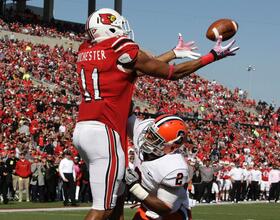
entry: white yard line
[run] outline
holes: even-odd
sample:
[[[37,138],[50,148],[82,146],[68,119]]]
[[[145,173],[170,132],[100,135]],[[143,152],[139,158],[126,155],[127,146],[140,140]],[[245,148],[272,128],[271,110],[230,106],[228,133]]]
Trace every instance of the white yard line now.
[[[61,208],[36,208],[30,209],[32,208],[10,209],[0,209],[0,213],[5,213],[22,212],[38,212],[43,211],[43,212],[62,211],[75,211],[84,210],[88,210],[92,207],[63,207]],[[240,204],[244,205],[248,204],[267,203],[266,201],[246,201],[248,202],[233,203],[229,202],[215,203],[201,203],[195,205],[197,206],[212,206],[229,205]],[[125,208],[129,208],[132,206],[130,205],[125,205]]]

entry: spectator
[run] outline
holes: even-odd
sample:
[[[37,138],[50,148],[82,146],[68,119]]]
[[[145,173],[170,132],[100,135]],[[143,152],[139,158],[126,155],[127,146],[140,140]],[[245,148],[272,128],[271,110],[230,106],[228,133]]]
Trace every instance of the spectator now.
[[[56,187],[58,183],[57,169],[58,167],[54,164],[54,160],[52,155],[47,155],[47,160],[44,166],[45,168],[45,174],[46,190],[47,194],[46,197],[46,201],[53,202],[55,201],[56,197]]]
[[[81,173],[79,161],[79,157],[75,156],[74,159],[74,167],[76,179],[75,195],[75,200],[78,201],[79,199],[80,183],[81,185],[80,179],[81,181]]]
[[[278,167],[274,164],[272,169],[269,173],[269,178],[270,188],[268,201],[270,201],[274,200],[276,203],[279,199],[279,195],[280,187],[279,189],[280,177],[280,172]]]
[[[59,173],[62,179],[63,183],[64,202],[64,206],[68,206],[70,200],[72,206],[76,206],[75,195],[75,184],[76,178],[75,174],[74,163],[72,159],[71,158],[72,155],[70,151],[66,150],[64,153],[64,159],[61,160],[59,166]]]
[[[28,202],[30,201],[29,196],[29,187],[31,171],[31,164],[25,157],[25,153],[21,152],[23,153],[20,153],[20,157],[16,164],[15,172],[18,177],[19,193],[19,202],[22,202],[23,198],[23,192],[25,188],[26,197],[26,201]]]
[[[238,203],[240,201],[241,191],[241,185],[244,180],[244,175],[243,170],[240,166],[239,162],[236,162],[234,167],[230,170],[229,174],[232,184],[231,197],[231,201],[234,202]]]
[[[44,202],[45,200],[44,196],[45,188],[45,168],[43,164],[39,159],[38,156],[35,156],[34,161],[31,165],[31,171],[32,173],[30,182],[31,188],[31,197],[33,202],[38,202],[36,201]]]
[[[6,178],[7,178],[8,189],[11,195],[11,198],[14,199],[15,199],[15,194],[17,187],[17,181],[18,179],[16,175],[15,176],[15,171],[16,163],[18,160],[19,159],[15,157],[15,151],[13,150],[12,149],[8,155],[8,159],[7,157],[5,164],[6,163],[8,173]]]
[[[259,200],[259,191],[260,187],[261,179],[262,174],[257,165],[255,164],[253,168],[250,172],[251,178],[250,188],[251,192],[251,198],[248,198],[253,200],[255,200],[253,201]]]
[[[210,203],[211,199],[212,183],[213,183],[214,173],[222,169],[222,167],[220,166],[210,166],[210,160],[206,160],[206,161],[205,165],[199,167],[199,170],[201,174],[201,193],[199,199],[200,202],[203,196],[205,200],[206,200],[207,203]],[[206,193],[205,197],[204,197],[204,193]]]
[[[199,168],[196,164],[195,169],[192,179],[192,183],[194,187],[194,199],[199,202],[200,202],[200,195],[202,194],[201,191],[201,177]]]
[[[88,168],[84,161],[82,159],[80,162],[81,182],[81,187],[79,195],[79,201],[82,202],[91,202],[92,200],[91,195],[91,191],[89,181],[89,173]]]
[[[8,170],[6,165],[3,161],[2,157],[0,155],[0,195],[2,195],[4,205],[5,204],[9,203],[8,202],[8,196],[7,198],[8,190],[8,182],[7,178],[8,174]]]

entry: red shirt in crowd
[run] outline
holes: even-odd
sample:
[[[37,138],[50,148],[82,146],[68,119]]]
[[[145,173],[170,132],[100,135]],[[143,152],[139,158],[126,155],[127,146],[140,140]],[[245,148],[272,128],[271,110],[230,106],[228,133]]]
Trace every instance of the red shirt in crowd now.
[[[262,170],[261,168],[262,176],[262,180],[264,181],[268,181],[269,171],[270,171],[269,168],[263,168]]]
[[[15,171],[16,175],[18,175],[20,177],[25,178],[31,175],[31,164],[28,160],[24,159],[21,159],[17,161]]]

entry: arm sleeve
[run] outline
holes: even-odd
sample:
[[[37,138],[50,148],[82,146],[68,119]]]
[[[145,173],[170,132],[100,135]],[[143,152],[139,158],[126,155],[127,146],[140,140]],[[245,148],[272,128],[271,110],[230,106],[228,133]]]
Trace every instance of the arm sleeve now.
[[[31,167],[31,173],[34,173],[36,171],[36,167],[38,167],[34,164],[32,164]]]
[[[73,170],[72,168],[73,172],[73,176],[75,182],[76,180],[76,173],[74,163],[73,164]]]
[[[217,165],[219,166],[214,166],[213,168],[214,172],[217,172],[223,168],[224,167]]]
[[[128,118],[127,127],[127,132],[128,136],[132,141],[133,139],[134,131],[134,127],[137,120],[137,118],[135,114],[133,114]]]
[[[28,160],[28,165],[29,175],[28,176],[32,174],[31,169],[31,164]]]
[[[184,202],[186,198],[187,200],[187,195],[183,187],[170,187],[161,185],[158,190],[157,195],[157,197],[173,210],[175,211],[175,210],[179,209],[182,204],[183,200]]]
[[[118,56],[118,61],[117,59],[118,64],[119,64],[125,67],[129,67],[133,65],[135,63],[139,49],[139,47],[135,42],[130,39],[129,39],[126,37],[121,37],[112,44],[112,47],[115,52]]]
[[[65,177],[62,171],[63,163],[63,161],[61,161],[59,165],[59,166],[58,170],[59,168],[59,173],[62,179],[63,179],[64,181]]]
[[[260,171],[259,173],[259,184],[261,184],[262,177],[262,173]]]

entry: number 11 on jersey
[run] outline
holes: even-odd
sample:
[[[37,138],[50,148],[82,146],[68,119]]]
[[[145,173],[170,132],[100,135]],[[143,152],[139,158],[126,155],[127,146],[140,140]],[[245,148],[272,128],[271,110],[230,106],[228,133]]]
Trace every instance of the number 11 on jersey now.
[[[92,96],[89,91],[88,88],[88,87],[90,88],[92,86],[93,88],[94,96],[94,100],[101,100],[102,98],[101,96],[100,98],[99,81],[99,77],[97,68],[94,68],[92,73],[91,76],[92,82],[91,80],[92,84],[93,85],[88,85],[86,83],[86,76],[84,68],[82,68],[80,74],[82,83],[82,87],[84,91],[83,94],[84,97],[86,102],[90,102],[92,100]]]

